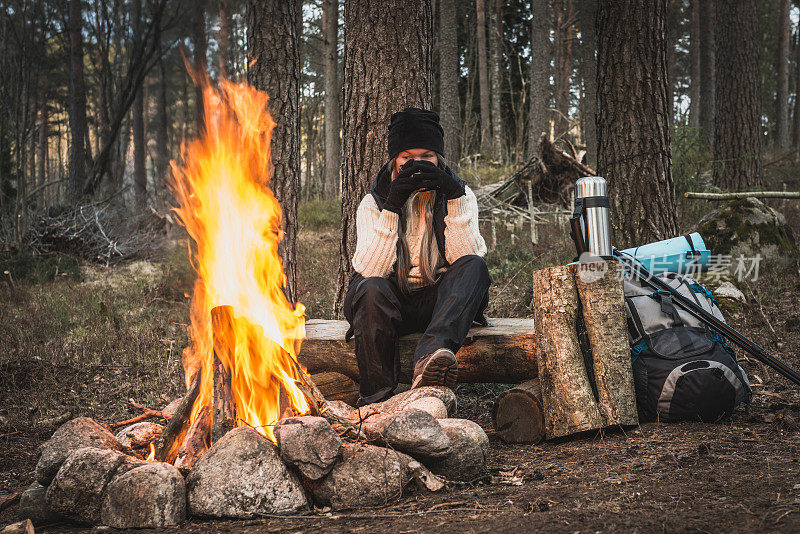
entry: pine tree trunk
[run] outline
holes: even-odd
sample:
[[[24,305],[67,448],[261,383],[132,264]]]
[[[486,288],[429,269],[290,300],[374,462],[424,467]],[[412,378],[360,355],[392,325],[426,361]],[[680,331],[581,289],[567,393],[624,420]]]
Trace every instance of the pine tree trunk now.
[[[691,65],[689,91],[690,102],[689,119],[689,125],[694,128],[700,127],[700,93],[701,63],[701,48],[700,37],[701,33],[700,10],[700,0],[691,0],[690,5],[690,55]]]
[[[194,8],[192,31],[192,36],[194,51],[194,63],[193,68],[198,75],[203,76],[207,71],[207,44],[205,24],[205,7],[203,2],[199,2]],[[198,133],[203,130],[204,120],[204,104],[203,89],[199,84],[195,84],[195,115]]]
[[[156,151],[155,164],[157,176],[156,183],[164,184],[168,182],[169,164],[168,116],[167,107],[167,86],[166,67],[160,44],[159,43],[158,78],[158,87],[156,95],[156,129],[155,133],[156,137]]]
[[[715,56],[716,42],[715,36],[716,26],[716,0],[699,0],[700,34],[699,46],[700,62],[700,75],[699,82],[700,86],[699,105],[699,124],[703,136],[709,146],[713,144],[714,129],[716,64]]]
[[[529,98],[530,100],[526,156],[528,160],[536,154],[539,140],[542,133],[549,132],[547,112],[550,98],[550,0],[531,0],[532,19],[531,34],[531,54]]]
[[[478,68],[480,107],[480,151],[485,155],[490,155],[492,151],[490,98],[487,59],[487,47],[486,26],[485,7],[484,0],[476,0],[476,9]]]
[[[230,62],[229,42],[230,38],[230,15],[229,11],[228,0],[219,0],[219,13],[220,25],[217,36],[219,49],[218,54],[219,78],[228,78],[228,69]]]
[[[339,96],[341,91],[338,73],[338,0],[323,0],[323,7],[322,20],[324,44],[324,74],[325,96],[324,104],[325,108],[325,174],[324,197],[330,199],[336,197],[339,192],[341,160],[341,141],[340,137],[341,119]]]
[[[86,177],[85,138],[87,130],[86,109],[86,97],[83,72],[82,15],[80,0],[70,0],[69,5],[70,72],[70,109],[69,120],[71,137],[70,152],[70,168],[68,194],[68,200],[71,205],[77,205],[81,200]]]
[[[677,235],[675,190],[672,177],[668,122],[669,110],[667,99],[666,35],[665,28],[666,0],[659,0],[655,3],[645,0],[632,0],[627,2],[600,2],[598,13],[598,172],[607,179],[609,186],[615,244],[623,247],[660,240]]]
[[[255,87],[268,93],[271,114],[277,125],[272,133],[271,154],[274,169],[269,185],[281,205],[283,237],[279,246],[287,281],[286,294],[290,301],[294,301],[296,296],[297,236],[297,204],[300,186],[300,116],[299,109],[300,63],[298,44],[300,25],[300,2],[296,0],[250,0],[247,5],[248,81]]]
[[[714,184],[723,189],[740,190],[761,184],[761,71],[760,52],[761,44],[757,6],[752,0],[731,0],[717,4],[715,123],[714,138],[714,163],[713,176]]]
[[[343,118],[342,215],[342,239],[339,258],[337,309],[339,309],[352,271],[351,260],[356,246],[356,210],[381,166],[387,161],[386,144],[386,133],[391,114],[408,106],[431,108],[432,13],[429,0],[389,0],[385,2],[375,2],[371,0],[345,0],[345,62]],[[391,68],[399,64],[403,68]]]
[[[592,2],[585,2],[581,4],[578,16],[581,31],[582,71],[585,94],[583,100],[583,137],[586,148],[586,162],[589,167],[594,168],[596,164],[597,144],[596,121],[597,88],[596,81],[597,72],[596,49],[596,34],[595,30],[596,18],[596,4]]]
[[[445,151],[444,157],[454,166],[460,157],[460,127],[461,123],[460,112],[460,103],[458,85],[460,74],[458,39],[458,26],[456,20],[456,0],[441,0],[439,4],[440,18],[440,35],[451,36],[446,39],[441,39],[439,43],[440,61],[440,75],[439,79],[441,123],[444,131]]]
[[[144,105],[144,83],[136,91],[132,108],[133,152],[133,174],[135,205],[135,213],[143,213],[147,200],[147,181],[145,165]],[[131,16],[133,20],[133,46],[136,51],[143,46],[141,41],[142,27],[141,19],[142,15],[141,0],[133,0]]]
[[[49,129],[49,111],[46,98],[41,107],[40,115],[38,152],[37,161],[38,159],[37,181],[39,186],[45,186],[48,178],[47,174],[48,168],[47,162],[49,155],[48,147]],[[45,188],[40,194],[41,201],[37,204],[41,207],[46,207],[50,204],[47,201],[50,193],[49,188]]]
[[[555,0],[554,5],[556,21],[554,64],[555,64],[555,104],[557,112],[556,127],[556,136],[567,134],[569,129],[570,116],[570,86],[572,62],[573,6],[572,0]]]
[[[503,134],[501,108],[501,81],[500,74],[502,59],[502,40],[503,36],[502,7],[502,0],[492,0],[490,4],[489,30],[488,35],[490,53],[491,51],[490,67],[492,134],[492,152],[495,159],[503,160]]]
[[[789,16],[790,0],[780,0],[780,7],[778,35],[777,68],[776,112],[775,131],[775,146],[779,149],[789,148],[789,47],[790,25]]]
[[[796,147],[800,146],[800,26],[799,26],[796,33],[795,44],[795,77],[794,81],[795,87],[795,97],[793,114],[792,131],[792,146]]]

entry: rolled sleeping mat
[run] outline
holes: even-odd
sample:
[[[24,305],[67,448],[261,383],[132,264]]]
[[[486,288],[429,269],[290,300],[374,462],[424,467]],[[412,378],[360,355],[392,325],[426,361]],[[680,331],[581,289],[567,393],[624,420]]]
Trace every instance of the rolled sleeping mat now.
[[[619,252],[637,260],[652,274],[659,274],[667,272],[685,274],[707,270],[710,259],[710,252],[706,247],[702,238],[698,232],[623,250]]]

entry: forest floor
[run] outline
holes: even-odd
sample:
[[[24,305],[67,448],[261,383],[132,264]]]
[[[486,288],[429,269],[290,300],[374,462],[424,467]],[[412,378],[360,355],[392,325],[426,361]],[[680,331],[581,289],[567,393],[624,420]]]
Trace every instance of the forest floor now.
[[[438,494],[414,494],[376,509],[243,521],[192,521],[164,532],[265,532],[278,531],[357,532],[422,532],[444,528],[452,532],[504,532],[541,529],[561,532],[634,531],[646,532],[799,531],[800,523],[800,391],[772,371],[768,377],[754,361],[741,363],[756,387],[752,403],[722,423],[644,424],[634,430],[533,445],[505,445],[493,433],[490,411],[497,394],[511,385],[477,384],[457,386],[459,402],[455,416],[473,419],[483,426],[492,440],[488,468],[501,481],[515,480],[515,485],[485,483],[458,485]],[[0,500],[32,483],[37,449],[53,432],[37,427],[39,421],[68,412],[110,423],[136,415],[126,404],[129,397],[152,408],[162,406],[183,392],[181,353],[187,342],[188,303],[193,277],[187,261],[185,242],[155,259],[111,267],[87,265],[65,257],[26,258],[11,266],[29,273],[19,277],[15,289],[0,288]],[[800,275],[796,267],[778,272],[763,265],[760,278],[746,292],[749,302],[729,311],[727,321],[795,368],[800,368]],[[541,244],[534,247],[521,235],[512,246],[510,232],[500,228],[497,245],[486,257],[494,280],[488,316],[532,317],[529,275],[535,269],[572,260],[572,246],[565,229],[555,224],[541,228]],[[303,205],[299,243],[299,300],[307,305],[308,318],[331,318],[339,237],[335,205],[316,202]],[[800,236],[800,212],[795,204],[774,203],[788,218],[796,236]],[[0,513],[0,526],[16,519],[16,506]],[[80,528],[58,524],[41,532],[81,532]]]

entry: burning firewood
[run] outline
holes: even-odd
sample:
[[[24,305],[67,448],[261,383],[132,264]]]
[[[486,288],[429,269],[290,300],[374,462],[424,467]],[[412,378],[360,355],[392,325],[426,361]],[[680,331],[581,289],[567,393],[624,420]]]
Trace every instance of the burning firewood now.
[[[158,461],[173,463],[177,455],[177,450],[182,442],[185,435],[190,424],[190,416],[195,402],[200,392],[202,371],[197,368],[186,394],[177,409],[174,416],[170,420],[159,439],[155,448],[155,459]]]
[[[190,470],[203,453],[210,447],[212,432],[212,412],[210,406],[203,406],[195,420],[187,432],[182,444],[179,448],[175,463],[175,466],[183,471]]]
[[[235,360],[235,353],[236,339],[233,324],[233,308],[229,306],[217,306],[211,310],[213,349],[214,354],[213,371],[214,388],[213,401],[212,440],[215,442],[230,430],[236,426],[237,412],[231,384],[231,365]]]

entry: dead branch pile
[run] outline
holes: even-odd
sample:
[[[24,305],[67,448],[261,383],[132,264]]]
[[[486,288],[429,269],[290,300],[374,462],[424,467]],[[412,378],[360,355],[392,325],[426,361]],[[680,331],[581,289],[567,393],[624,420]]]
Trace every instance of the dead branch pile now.
[[[123,208],[110,204],[90,204],[59,213],[42,213],[31,219],[22,243],[35,254],[58,253],[66,253],[76,255],[89,261],[106,264],[147,256],[157,248],[171,222],[171,218],[163,216],[152,210],[147,213],[133,217]]]
[[[569,145],[572,155],[558,147],[543,132],[539,141],[539,155],[531,157],[527,162],[504,181],[480,187],[475,191],[481,213],[483,219],[488,219],[492,213],[498,212],[529,220],[532,213],[550,211],[562,212],[570,207],[575,182],[579,177],[596,175],[593,170],[580,162],[574,149]],[[549,210],[535,209],[531,211],[531,204],[549,204]]]

